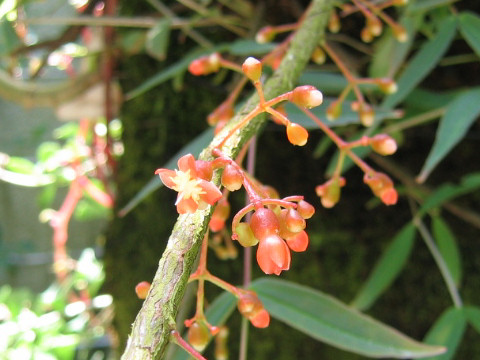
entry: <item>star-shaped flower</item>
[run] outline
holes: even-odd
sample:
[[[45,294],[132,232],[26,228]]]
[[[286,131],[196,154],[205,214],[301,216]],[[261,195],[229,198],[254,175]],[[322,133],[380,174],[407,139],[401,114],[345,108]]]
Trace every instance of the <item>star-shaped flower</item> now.
[[[209,205],[215,204],[222,196],[221,190],[211,182],[202,177],[200,173],[204,173],[205,162],[197,163],[192,154],[186,154],[178,160],[178,170],[158,169],[155,172],[160,178],[164,185],[178,192],[178,196],[175,204],[179,214],[193,213],[198,209],[204,209]]]

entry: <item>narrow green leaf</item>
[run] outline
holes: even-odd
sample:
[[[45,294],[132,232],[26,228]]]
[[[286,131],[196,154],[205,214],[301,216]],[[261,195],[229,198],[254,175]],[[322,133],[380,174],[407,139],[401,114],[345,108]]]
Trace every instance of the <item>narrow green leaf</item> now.
[[[464,307],[464,313],[469,324],[480,334],[480,308],[475,306],[466,306],[468,307]]]
[[[209,323],[216,326],[222,326],[230,316],[234,310],[236,306],[236,298],[230,293],[224,292],[214,300],[206,310],[205,314]],[[173,355],[169,356],[167,360],[186,360],[190,359],[189,354],[181,348],[177,346],[174,351]]]
[[[410,6],[409,11],[413,12],[417,12],[421,11],[423,12],[428,11],[437,7],[448,5],[460,0],[420,0],[422,1],[417,1],[413,3],[411,7]]]
[[[164,168],[176,168],[176,165],[179,158],[184,155],[190,153],[197,157],[200,152],[209,144],[213,137],[213,128],[208,128],[189,143],[182,148],[170,159],[161,167]],[[119,216],[124,216],[139,204],[144,199],[163,185],[158,176],[153,176],[151,180],[119,211]]]
[[[299,85],[312,85],[318,88],[323,94],[334,95],[338,95],[348,84],[347,80],[342,74],[338,73],[328,72],[325,71],[311,70],[308,69],[303,72],[298,81]]]
[[[400,21],[400,24],[406,29],[408,36],[408,40],[405,42],[399,42],[395,37],[390,27],[386,30],[380,39],[375,44],[374,49],[375,51],[372,58],[369,69],[369,75],[372,77],[394,77],[398,70],[403,64],[411,48],[419,24],[423,18],[422,14],[415,16],[403,16]],[[410,3],[406,6],[411,7]]]
[[[412,339],[392,328],[380,322],[349,307],[332,297],[313,289],[283,280],[268,278],[262,278],[252,282],[252,287],[257,293],[271,316],[316,339],[342,349],[370,357],[416,358],[440,354],[446,350],[442,347],[425,345]]]
[[[418,177],[418,181],[423,182],[437,165],[463,138],[472,124],[480,114],[480,88],[476,88],[467,91],[457,97],[449,104],[445,113],[440,122],[436,135],[434,143]]]
[[[269,43],[261,44],[253,40],[245,40],[243,39],[235,41],[229,49],[228,52],[233,55],[245,56],[249,56],[260,55],[267,53],[273,50],[279,44],[273,43]]]
[[[479,57],[480,55],[480,17],[476,14],[469,12],[464,12],[459,16],[460,22],[460,30],[464,39],[472,48]]]
[[[438,109],[446,107],[446,104],[448,104],[459,94],[458,91],[450,92],[444,92],[440,93],[420,88],[417,88],[412,91],[404,101],[404,105],[410,109],[412,108],[425,111],[426,110]]]
[[[437,243],[437,245],[442,256],[445,261],[457,287],[459,287],[462,277],[462,262],[460,253],[455,236],[445,221],[439,216],[435,216],[432,220],[432,232]]]
[[[452,359],[460,342],[466,327],[466,321],[463,309],[453,308],[449,308],[440,316],[432,327],[428,332],[424,340],[427,343],[433,345],[444,345],[448,350],[443,354],[426,358],[430,360],[447,360]]]
[[[427,197],[418,212],[418,216],[423,216],[427,212],[432,209],[441,205],[445,202],[450,200],[456,197],[467,194],[480,188],[480,173],[478,172],[476,173],[472,173],[464,176],[461,181],[459,185],[450,184],[446,184],[441,186],[437,188],[437,190]]]
[[[18,47],[22,44],[17,35],[14,29],[12,22],[2,19],[0,22],[0,55],[8,55],[13,50]]]
[[[168,18],[163,18],[157,22],[157,24],[148,31],[145,45],[147,53],[159,60],[163,60],[166,58],[168,46],[170,38],[171,20]]]
[[[390,244],[381,256],[374,269],[351,304],[354,307],[360,310],[368,310],[373,304],[385,291],[394,281],[404,267],[412,250],[415,238],[415,228],[412,223],[407,223],[396,235]]]
[[[405,99],[414,88],[425,78],[441,59],[449,47],[453,39],[456,32],[456,19],[452,16],[444,20],[441,24],[437,34],[431,39],[425,43],[415,55],[409,63],[397,81],[398,88],[397,92],[387,97],[382,105],[387,108],[393,108]]]

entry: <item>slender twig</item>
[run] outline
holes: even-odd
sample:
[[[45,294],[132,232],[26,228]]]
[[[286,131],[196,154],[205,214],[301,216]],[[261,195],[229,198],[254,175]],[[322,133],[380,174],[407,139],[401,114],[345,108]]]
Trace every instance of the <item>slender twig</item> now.
[[[32,17],[24,20],[25,24],[46,25],[68,25],[103,26],[122,27],[145,28],[152,28],[157,24],[160,18],[150,17],[111,17],[78,16],[76,17]],[[216,25],[218,18],[212,16],[208,18],[191,20],[187,19],[172,19],[171,27],[174,29],[179,29],[187,27],[203,27]],[[222,21],[228,21],[232,18],[227,15],[222,17]]]
[[[424,241],[433,257],[438,267],[445,282],[455,307],[460,308],[463,306],[463,303],[459,293],[452,276],[444,259],[435,243],[435,241],[423,222],[420,217],[414,216],[413,220],[413,224],[415,225]]]
[[[249,325],[249,321],[243,316],[241,324],[240,341],[239,360],[246,360],[247,356],[248,342]],[[252,249],[253,248],[249,247],[244,248],[243,285],[246,290],[249,286],[251,281],[252,253]],[[256,137],[254,137],[251,142],[248,154],[247,161],[247,172],[253,176],[255,168],[256,146]],[[249,212],[246,216],[246,221],[248,222],[251,215]],[[248,197],[246,200],[246,205],[248,205]]]

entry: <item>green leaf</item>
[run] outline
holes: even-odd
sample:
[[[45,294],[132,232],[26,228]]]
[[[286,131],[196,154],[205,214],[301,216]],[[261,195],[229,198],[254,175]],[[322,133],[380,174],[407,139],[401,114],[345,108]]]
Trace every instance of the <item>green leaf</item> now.
[[[222,326],[230,316],[236,306],[236,299],[230,292],[224,292],[214,300],[206,310],[205,314],[209,323],[216,326]],[[177,345],[173,355],[168,357],[168,360],[186,360],[190,359],[189,354]]]
[[[437,7],[443,6],[454,3],[455,2],[459,0],[422,0],[420,1],[415,1],[409,9],[410,12],[428,11]]]
[[[189,143],[182,148],[161,167],[164,168],[176,168],[178,159],[184,155],[190,153],[197,157],[204,148],[209,144],[213,137],[214,128],[208,128]],[[154,191],[163,186],[163,184],[158,176],[154,176],[134,197],[134,198],[127,203],[119,212],[119,216],[124,216],[139,204],[144,199]]]
[[[405,99],[414,88],[425,78],[441,59],[453,40],[456,30],[456,19],[452,16],[444,20],[441,24],[437,34],[431,39],[424,44],[411,60],[397,81],[398,88],[397,92],[386,97],[382,105],[387,108],[393,108]]]
[[[437,188],[437,190],[427,197],[418,212],[418,216],[422,216],[427,212],[432,209],[441,205],[445,202],[450,200],[456,197],[467,194],[476,190],[480,187],[480,172],[465,175],[462,179],[459,185],[450,184],[446,184],[441,186]]]
[[[29,160],[25,158],[19,157],[9,157],[6,165],[5,168],[10,171],[22,174],[30,175],[33,174],[34,170],[35,164]]]
[[[2,19],[0,22],[0,55],[2,56],[10,54],[14,49],[18,47],[22,44],[17,35],[13,27],[12,22]]]
[[[403,64],[411,48],[417,29],[423,18],[423,16],[409,17],[405,16],[400,20],[400,24],[406,29],[408,36],[408,40],[405,42],[399,42],[395,37],[390,27],[385,32],[379,40],[375,44],[374,50],[375,49],[369,69],[369,75],[372,77],[394,77],[398,70]],[[410,7],[411,3],[406,6]]]
[[[171,22],[170,18],[164,18],[159,20],[156,25],[149,30],[147,34],[145,47],[148,54],[155,58],[159,60],[164,60],[166,57],[170,38]]]
[[[464,313],[469,324],[480,334],[480,307],[468,306],[464,308]]]
[[[234,42],[230,48],[229,48],[228,52],[233,55],[246,56],[262,55],[271,51],[279,45],[275,43],[267,43],[261,44],[253,40],[238,40]]]
[[[314,70],[308,70],[308,69],[303,72],[298,81],[299,85],[312,85],[316,87],[321,90],[323,94],[336,95],[340,94],[343,89],[349,84],[346,79],[342,74],[330,72]]]
[[[464,12],[459,15],[460,23],[460,30],[464,39],[468,43],[478,56],[480,56],[480,17],[476,14],[469,12]]]
[[[412,91],[404,101],[404,105],[410,109],[412,108],[424,111],[429,110],[435,109],[446,108],[446,104],[448,104],[459,94],[458,91],[453,92],[449,91],[440,93],[420,88],[417,88]]]
[[[390,244],[381,256],[374,269],[351,304],[354,307],[360,310],[368,310],[378,298],[395,280],[404,266],[412,250],[415,238],[415,228],[412,223],[407,223],[396,235]]]
[[[430,360],[447,360],[452,359],[463,335],[466,327],[466,321],[464,313],[462,309],[454,308],[449,308],[440,316],[432,327],[428,332],[424,340],[427,343],[433,345],[444,345],[448,350],[443,354],[426,358]]]
[[[462,264],[460,252],[454,235],[445,221],[440,216],[435,216],[432,220],[432,232],[438,246],[440,252],[447,265],[448,269],[454,280],[457,288],[461,282],[462,274]]]
[[[418,181],[424,182],[430,173],[445,156],[463,139],[469,128],[480,114],[480,88],[476,88],[465,92],[457,97],[449,104],[445,113],[440,122],[436,135],[434,143],[418,177]]]
[[[271,316],[314,338],[339,348],[369,357],[418,358],[442,353],[445,349],[443,347],[431,346],[420,343],[400,333],[396,330],[380,322],[349,307],[332,297],[310,288],[282,280],[269,278],[261,278],[253,282],[251,288],[256,291]]]

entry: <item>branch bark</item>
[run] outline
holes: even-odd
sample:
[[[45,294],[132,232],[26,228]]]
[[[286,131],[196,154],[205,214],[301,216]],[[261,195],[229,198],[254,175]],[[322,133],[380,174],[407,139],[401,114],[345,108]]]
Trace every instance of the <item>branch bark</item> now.
[[[148,296],[145,300],[141,309],[137,316],[122,359],[127,360],[146,360],[161,359],[164,355],[166,347],[170,340],[171,331],[175,329],[175,320],[180,302],[183,296],[188,279],[203,238],[207,230],[213,207],[194,213],[179,216],[161,259]],[[329,15],[335,0],[313,0],[305,15],[300,27],[297,31],[283,60],[277,71],[265,84],[264,91],[267,100],[292,89],[297,79],[310,59],[311,54],[318,43],[323,39]],[[228,140],[221,150],[234,159],[241,148],[252,136],[258,132],[266,120],[264,116],[257,116],[247,126],[241,129]],[[212,159],[211,152],[222,140],[231,128],[258,104],[258,96],[253,95],[239,113],[231,121],[222,132],[218,134],[200,156],[201,159]],[[219,174],[214,180],[219,184]]]

